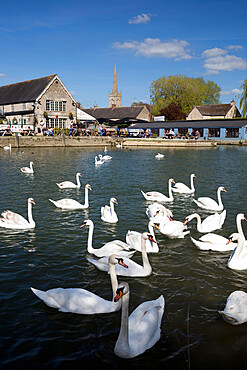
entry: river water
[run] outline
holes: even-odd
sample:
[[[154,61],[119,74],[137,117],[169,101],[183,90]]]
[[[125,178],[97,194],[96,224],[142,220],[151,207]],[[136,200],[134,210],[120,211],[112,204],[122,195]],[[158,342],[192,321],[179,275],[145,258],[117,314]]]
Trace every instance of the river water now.
[[[111,299],[112,294],[108,275],[98,270],[87,261],[87,228],[79,228],[85,219],[90,218],[95,224],[93,244],[96,248],[113,239],[125,240],[127,230],[146,231],[147,219],[145,212],[147,204],[140,191],[157,190],[167,195],[167,184],[170,177],[189,185],[189,177],[192,172],[196,174],[195,184],[196,190],[195,197],[209,196],[215,199],[217,187],[223,185],[228,192],[221,195],[227,212],[227,217],[222,229],[218,233],[227,237],[236,230],[235,215],[240,212],[247,213],[246,180],[247,147],[220,147],[207,149],[113,149],[108,152],[114,158],[109,162],[95,168],[94,156],[101,152],[101,148],[36,148],[14,149],[10,152],[0,150],[0,181],[1,187],[0,210],[10,209],[27,217],[27,197],[33,197],[36,203],[32,212],[37,228],[27,231],[0,230],[0,292],[1,306],[0,315],[1,345],[0,368],[7,369],[90,369],[99,366],[103,369],[136,368],[150,369],[162,366],[166,369],[241,369],[246,361],[247,325],[233,326],[224,322],[218,312],[224,308],[227,297],[234,290],[246,290],[247,271],[233,271],[226,266],[230,253],[209,252],[197,250],[188,235],[183,239],[169,240],[157,231],[156,235],[160,250],[159,254],[148,254],[154,272],[147,278],[118,278],[129,282],[131,291],[130,313],[143,301],[153,299],[163,294],[166,302],[165,313],[162,320],[161,338],[154,347],[138,357],[130,360],[123,360],[115,356],[113,350],[119,332],[121,312],[99,315],[79,315],[61,312],[47,306],[31,292],[30,286],[43,290],[59,287],[85,288],[107,299]],[[94,190],[89,194],[90,206],[86,211],[61,211],[49,202],[49,198],[56,200],[69,197],[84,203],[84,187],[88,182]],[[174,219],[184,221],[186,216],[196,211],[203,217],[209,214],[198,209],[190,196],[182,197],[176,194],[175,201],[166,205],[173,211]],[[100,220],[100,207],[109,203],[110,196],[117,198],[119,204],[115,207],[120,221],[114,226]],[[55,183],[65,180],[75,181],[76,172],[82,172],[82,189],[60,190]],[[26,175],[20,172],[20,167],[28,165],[31,159],[34,163],[35,175]],[[200,235],[196,230],[195,220],[188,224],[192,235],[197,239]],[[164,160],[155,160],[158,151],[165,154]],[[133,259],[141,264],[141,256],[138,251]],[[243,223],[243,231],[247,232],[247,224]]]

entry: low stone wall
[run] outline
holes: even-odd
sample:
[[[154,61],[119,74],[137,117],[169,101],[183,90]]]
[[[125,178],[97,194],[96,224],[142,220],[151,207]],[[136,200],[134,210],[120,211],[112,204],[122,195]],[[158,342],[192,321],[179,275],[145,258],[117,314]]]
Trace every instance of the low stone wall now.
[[[54,137],[34,136],[29,136],[25,137],[19,136],[2,136],[0,139],[0,148],[10,144],[13,148],[20,147],[60,147],[64,146],[69,147],[83,147],[110,146],[114,147],[121,142],[123,147],[211,147],[219,145],[247,145],[246,141],[232,140],[220,140],[216,141],[210,140],[170,140],[157,138],[153,139],[139,138],[99,137],[95,136],[87,137],[76,137],[58,136]]]

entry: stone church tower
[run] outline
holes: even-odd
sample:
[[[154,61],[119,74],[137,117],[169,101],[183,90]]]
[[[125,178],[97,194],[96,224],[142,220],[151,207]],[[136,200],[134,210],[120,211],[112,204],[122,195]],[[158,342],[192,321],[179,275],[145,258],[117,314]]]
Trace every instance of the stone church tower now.
[[[108,108],[122,107],[122,92],[118,93],[117,75],[116,72],[116,62],[114,66],[114,71],[113,84],[112,93],[109,92],[108,103]]]

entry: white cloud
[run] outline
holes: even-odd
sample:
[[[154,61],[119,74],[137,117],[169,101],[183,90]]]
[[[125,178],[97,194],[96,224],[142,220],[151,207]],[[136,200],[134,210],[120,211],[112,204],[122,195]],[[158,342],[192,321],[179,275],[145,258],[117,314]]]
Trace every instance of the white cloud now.
[[[208,49],[206,50],[202,53],[202,57],[207,58],[214,57],[227,54],[227,51],[223,49],[217,48],[211,48],[213,49]]]
[[[193,58],[188,54],[188,47],[189,45],[187,41],[181,40],[174,39],[174,40],[163,42],[159,39],[146,38],[143,42],[134,41],[121,43],[115,42],[112,46],[118,49],[130,49],[136,52],[136,55],[140,55],[151,58],[152,57],[168,58],[172,58],[176,60],[189,59]]]
[[[236,50],[236,51],[241,49],[244,48],[240,45],[231,45],[227,47],[227,49],[232,50]]]
[[[147,14],[143,13],[141,14],[136,16],[132,18],[127,22],[130,24],[136,24],[145,23],[145,24],[149,22],[150,20],[151,14]]]
[[[0,73],[0,77],[7,77],[4,73]]]
[[[221,92],[220,94],[224,96],[233,95],[238,95],[242,94],[243,91],[240,89],[238,89],[237,88],[227,91],[221,91]]]
[[[207,74],[218,74],[220,70],[221,71],[232,71],[237,69],[238,70],[243,70],[247,69],[247,63],[243,58],[234,56],[235,55],[218,55],[220,56],[210,57],[205,60],[204,66],[207,70]]]

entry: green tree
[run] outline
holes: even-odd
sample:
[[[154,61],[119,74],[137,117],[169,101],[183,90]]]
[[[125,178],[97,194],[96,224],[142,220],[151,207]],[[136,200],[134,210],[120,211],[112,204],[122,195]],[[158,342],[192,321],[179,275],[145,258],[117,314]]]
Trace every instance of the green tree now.
[[[158,115],[161,110],[170,104],[173,103],[181,107],[182,111],[187,115],[195,105],[218,104],[219,102],[221,88],[217,84],[212,81],[205,81],[203,77],[194,78],[181,75],[176,75],[174,76],[164,76],[152,82],[150,90],[152,97],[152,115]]]
[[[246,118],[247,102],[247,80],[246,78],[240,88],[243,89],[243,92],[241,96],[240,103],[240,109],[242,109],[242,117]]]

